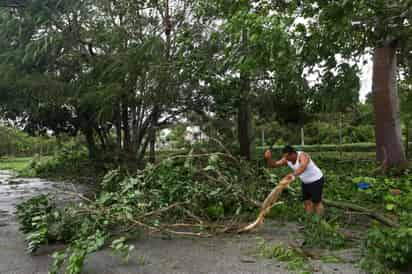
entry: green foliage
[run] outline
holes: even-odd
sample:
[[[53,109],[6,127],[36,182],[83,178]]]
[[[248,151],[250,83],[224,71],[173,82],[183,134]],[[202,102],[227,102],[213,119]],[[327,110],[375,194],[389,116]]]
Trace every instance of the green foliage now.
[[[374,274],[387,273],[396,273],[395,270],[406,268],[412,259],[412,232],[411,223],[412,219],[411,210],[411,201],[412,189],[410,183],[410,174],[401,179],[392,179],[386,178],[379,182],[373,183],[373,190],[365,195],[372,197],[377,201],[383,203],[385,210],[398,216],[400,225],[398,228],[389,228],[376,225],[371,228],[368,233],[363,246],[364,258],[361,262],[361,266]],[[396,189],[399,193],[390,191]]]
[[[41,177],[66,178],[73,179],[75,178],[84,182],[89,182],[97,177],[102,176],[102,172],[114,166],[113,159],[108,158],[97,161],[94,159],[90,159],[87,148],[85,146],[74,141],[69,141],[71,142],[64,143],[58,151],[52,157],[34,157],[22,172],[23,175],[37,176]]]
[[[0,156],[16,156],[20,157],[25,156],[25,157],[34,155],[35,154],[48,155],[53,154],[57,147],[57,140],[53,137],[36,137],[30,136],[26,133],[16,128],[3,126],[0,126]]]
[[[298,273],[307,273],[304,271],[309,271],[311,267],[308,267],[309,261],[308,259],[295,249],[290,247],[285,247],[281,244],[269,245],[263,238],[259,239],[259,240],[257,249],[260,255],[266,258],[271,259],[275,259],[279,261],[288,263],[288,269],[292,271],[301,271]]]
[[[235,214],[239,214],[250,209],[240,197],[243,195],[263,199],[265,194],[264,189],[261,183],[264,182],[264,178],[268,179],[269,174],[265,173],[263,169],[253,171],[249,163],[242,161],[237,162],[221,154],[212,154],[206,159],[198,158],[195,152],[192,156],[191,152],[187,157],[179,158],[172,160],[166,160],[155,166],[148,165],[142,173],[137,175],[137,180],[139,180],[140,191],[151,197],[150,207],[159,208],[178,202],[185,203],[189,205],[191,211],[197,215],[207,217],[213,219],[218,219]],[[277,180],[277,176],[268,180],[266,183],[273,183]]]
[[[306,146],[297,145],[293,146],[298,150],[302,150],[306,152],[314,153],[318,156],[317,159],[322,158],[328,159],[333,158],[334,162],[330,164],[335,164],[339,159],[335,156],[340,156],[344,158],[348,156],[356,158],[357,157],[362,159],[365,158],[364,155],[368,155],[368,156],[373,157],[373,155],[369,155],[367,153],[374,152],[376,147],[375,143],[358,143],[354,144],[348,144],[338,145],[334,144],[324,145],[304,145]],[[272,152],[273,157],[280,157],[282,149],[286,143],[282,143],[284,144],[265,147],[257,147],[255,153],[255,158],[261,159],[262,156],[267,149],[270,148]],[[342,153],[348,153],[346,154],[340,154]]]
[[[412,252],[411,248],[412,244],[412,228],[407,226],[399,228],[386,228],[375,226],[368,233],[364,247],[365,257],[361,262],[361,266],[366,269],[371,273],[376,274],[395,272],[390,269],[399,269],[409,264],[412,259]]]
[[[34,157],[9,157],[0,159],[0,169],[3,170],[10,170],[18,172],[20,174],[27,169],[34,160],[34,158],[38,158],[40,156],[35,155]],[[26,176],[25,172],[22,176]]]
[[[241,197],[251,197],[261,201],[277,177],[264,172],[264,169],[253,169],[249,163],[241,161],[228,154],[214,153],[202,156],[191,151],[188,155],[176,155],[173,160],[167,159],[156,165],[149,165],[132,176],[126,174],[120,169],[108,172],[102,182],[102,190],[94,200],[86,200],[59,207],[47,196],[32,199],[18,206],[18,214],[31,251],[43,244],[58,240],[68,243],[66,250],[55,254],[51,273],[56,273],[65,265],[67,273],[79,273],[87,255],[101,248],[111,237],[118,237],[110,243],[113,251],[127,259],[134,248],[127,244],[125,235],[117,235],[117,227],[137,227],[142,224],[162,231],[162,223],[196,217],[201,219],[218,220],[235,216],[247,212],[251,212],[252,207],[246,204]],[[263,185],[264,180],[267,185]]]
[[[102,181],[102,191],[97,195],[95,200],[85,200],[57,208],[51,197],[34,199],[20,206],[18,212],[30,249],[34,250],[41,245],[57,241],[67,242],[68,246],[64,252],[55,254],[54,270],[63,266],[70,267],[76,273],[91,252],[105,245],[110,245],[115,253],[127,259],[134,248],[127,244],[129,237],[125,233],[118,234],[119,228],[148,226],[156,230],[165,232],[165,224],[191,220],[224,221],[228,219],[255,216],[256,210],[244,197],[262,201],[286,171],[281,169],[278,173],[263,168],[263,164],[240,161],[229,154],[219,153],[206,153],[198,147],[187,154],[175,154],[155,165],[147,165],[146,168],[130,175],[120,168],[108,172]],[[411,216],[410,199],[411,194],[410,173],[398,178],[376,176],[371,173],[375,163],[360,161],[366,157],[364,153],[348,154],[351,158],[360,160],[345,161],[338,153],[310,154],[326,175],[325,198],[355,203],[375,210],[382,214],[389,213],[399,218],[401,227],[393,228],[373,227],[365,240],[365,259],[362,264],[372,269],[372,263],[377,267],[396,267],[408,259],[409,254],[404,252],[409,244]],[[347,243],[340,232],[342,228],[350,228],[345,214],[332,208],[326,208],[326,217],[321,219],[304,213],[300,199],[300,186],[294,183],[282,193],[282,203],[274,207],[268,217],[286,221],[298,222],[305,227],[301,232],[306,246],[318,248],[337,249],[345,247]],[[265,246],[265,255],[287,260],[292,269],[306,269],[301,259],[294,260],[295,251],[285,248]],[[371,186],[368,190],[358,190],[357,183],[362,181],[370,182]],[[193,231],[201,232],[207,229],[200,224]],[[399,189],[400,193],[391,194],[391,189]],[[391,259],[385,257],[386,252],[394,255]],[[393,208],[388,209],[387,204],[393,204]],[[367,258],[378,258],[375,262]],[[360,215],[354,219],[365,217]]]
[[[130,204],[135,201],[133,194],[129,193],[126,197],[120,195],[127,193],[124,189],[118,196],[113,193],[102,193],[95,203],[87,205],[82,203],[73,203],[61,208],[57,208],[55,202],[48,196],[41,196],[33,198],[17,206],[17,211],[22,231],[27,235],[26,239],[29,252],[35,252],[37,248],[44,244],[60,241],[69,244],[65,251],[57,252],[53,255],[54,262],[51,268],[51,273],[60,273],[59,270],[64,264],[66,268],[66,273],[76,274],[80,273],[87,255],[102,248],[111,235],[109,229],[109,225],[120,224],[121,219],[117,214],[125,214],[127,219],[132,220],[132,212],[141,212],[131,208]],[[133,247],[125,243],[125,238],[121,238],[112,242],[112,247],[115,253],[127,258]],[[109,207],[108,215],[105,211],[100,211],[106,206]],[[114,204],[115,200],[118,204]]]
[[[73,241],[67,249],[65,253],[63,252],[55,252],[52,256],[54,260],[53,264],[50,270],[50,274],[58,274],[61,267],[67,261],[66,274],[77,274],[81,273],[85,260],[87,255],[96,251],[100,249],[104,246],[107,236],[103,234],[101,230],[97,230],[94,234],[87,236],[80,237]]]
[[[47,195],[40,195],[42,196],[35,197],[17,206],[17,216],[21,226],[21,231],[26,234],[27,250],[30,254],[34,252],[42,245],[47,243],[57,241],[57,235],[53,233],[53,228],[57,222],[61,221],[61,213],[57,210],[52,198]]]
[[[122,257],[127,261],[129,259],[130,253],[131,252],[134,250],[134,246],[132,245],[128,245],[126,242],[126,238],[124,237],[119,237],[121,238],[112,241],[111,247],[115,252],[117,254]]]
[[[305,240],[305,244],[309,247],[327,248],[331,250],[338,249],[345,247],[345,239],[343,235],[339,231],[339,224],[332,221],[327,221],[324,219],[320,218],[316,215],[312,216],[310,215],[304,217],[303,224],[304,224],[303,235]]]

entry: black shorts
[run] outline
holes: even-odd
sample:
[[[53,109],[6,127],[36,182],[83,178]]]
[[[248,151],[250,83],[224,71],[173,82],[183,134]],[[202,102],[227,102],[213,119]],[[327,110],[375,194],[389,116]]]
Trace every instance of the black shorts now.
[[[314,203],[318,203],[322,201],[322,196],[324,180],[324,176],[322,178],[312,183],[304,184],[302,181],[302,197],[303,201],[307,200],[311,200]]]

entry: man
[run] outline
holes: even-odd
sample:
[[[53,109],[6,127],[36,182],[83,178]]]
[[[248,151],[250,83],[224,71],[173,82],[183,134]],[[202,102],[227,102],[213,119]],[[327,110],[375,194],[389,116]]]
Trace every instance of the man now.
[[[282,153],[283,155],[281,159],[277,161],[272,160],[272,154],[270,150],[265,151],[265,157],[268,167],[279,167],[288,165],[294,171],[286,176],[290,179],[295,177],[299,177],[302,183],[302,196],[304,203],[304,208],[307,213],[314,213],[321,216],[324,210],[322,202],[322,194],[324,181],[324,177],[322,172],[314,162],[313,162],[308,154],[302,151],[297,151],[291,146],[288,145],[283,148]]]

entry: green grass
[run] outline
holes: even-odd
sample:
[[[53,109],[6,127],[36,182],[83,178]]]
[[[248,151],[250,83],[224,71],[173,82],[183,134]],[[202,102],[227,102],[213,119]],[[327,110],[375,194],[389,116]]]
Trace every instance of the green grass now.
[[[35,157],[3,157],[5,158],[0,158],[0,170],[11,170],[19,173],[23,171],[27,168],[29,164],[34,158]],[[49,156],[45,156],[40,159],[43,159]]]
[[[24,170],[28,165],[33,158],[34,157],[8,157],[6,158],[1,158],[0,161],[0,170],[12,170],[18,172],[20,172]]]

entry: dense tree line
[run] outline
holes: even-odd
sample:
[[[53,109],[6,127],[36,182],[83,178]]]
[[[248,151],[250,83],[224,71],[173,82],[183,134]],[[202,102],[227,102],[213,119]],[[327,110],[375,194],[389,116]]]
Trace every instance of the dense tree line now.
[[[318,113],[355,113],[362,107],[358,104],[360,59],[365,53],[373,53],[374,59],[373,98],[378,159],[400,166],[406,162],[402,140],[396,79],[401,71],[403,79],[410,79],[410,31],[411,4],[407,1],[315,1],[194,1],[84,0],[78,1],[29,0],[25,1],[2,1],[0,13],[0,110],[3,118],[17,121],[31,134],[40,134],[50,130],[55,134],[84,135],[92,158],[105,151],[140,163],[148,150],[153,162],[156,131],[183,119],[200,124],[221,139],[236,138],[242,156],[249,158],[257,126],[275,121],[283,125],[300,126],[317,118]],[[314,86],[307,82],[307,74],[316,75],[319,80]],[[408,90],[408,85],[403,82],[402,90]]]

